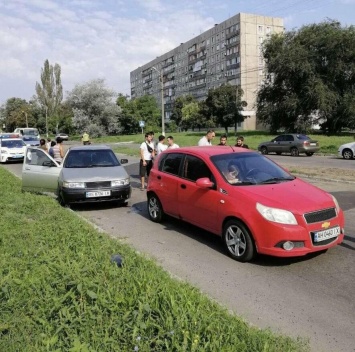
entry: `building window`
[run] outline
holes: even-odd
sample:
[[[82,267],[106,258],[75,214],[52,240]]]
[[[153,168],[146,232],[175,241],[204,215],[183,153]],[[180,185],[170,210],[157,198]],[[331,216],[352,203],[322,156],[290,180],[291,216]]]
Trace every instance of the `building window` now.
[[[263,26],[259,25],[258,27],[258,31],[259,33],[263,33]]]

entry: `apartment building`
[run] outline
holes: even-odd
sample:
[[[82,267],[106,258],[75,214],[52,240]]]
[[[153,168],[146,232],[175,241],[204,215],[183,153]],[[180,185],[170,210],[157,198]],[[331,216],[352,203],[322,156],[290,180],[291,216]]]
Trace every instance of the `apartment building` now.
[[[244,93],[243,98],[248,104],[242,113],[247,117],[239,128],[246,130],[254,130],[258,128],[255,111],[255,102],[257,90],[262,82],[265,74],[264,67],[264,62],[261,51],[264,40],[273,33],[278,33],[284,30],[282,18],[267,17],[251,14],[239,13],[199,35],[140,67],[130,73],[131,95],[132,99],[146,95],[154,95],[159,103],[162,103],[162,89],[165,117],[167,122],[170,118],[174,102],[178,96],[190,94],[194,96],[199,100],[207,99],[208,90],[218,87],[224,83],[240,86]]]

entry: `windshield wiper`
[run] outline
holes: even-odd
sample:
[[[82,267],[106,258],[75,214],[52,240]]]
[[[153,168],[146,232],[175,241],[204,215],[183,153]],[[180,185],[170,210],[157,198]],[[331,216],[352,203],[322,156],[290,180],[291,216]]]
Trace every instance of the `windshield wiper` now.
[[[283,182],[290,181],[295,179],[295,177],[272,177],[274,178],[270,178],[263,181],[259,182],[259,184],[271,184]]]

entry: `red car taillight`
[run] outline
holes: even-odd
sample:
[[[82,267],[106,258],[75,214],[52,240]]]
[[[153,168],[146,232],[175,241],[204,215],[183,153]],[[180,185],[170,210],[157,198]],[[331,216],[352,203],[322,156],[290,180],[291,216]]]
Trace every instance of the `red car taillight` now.
[[[310,142],[309,141],[305,141],[302,143],[306,146],[310,145]]]

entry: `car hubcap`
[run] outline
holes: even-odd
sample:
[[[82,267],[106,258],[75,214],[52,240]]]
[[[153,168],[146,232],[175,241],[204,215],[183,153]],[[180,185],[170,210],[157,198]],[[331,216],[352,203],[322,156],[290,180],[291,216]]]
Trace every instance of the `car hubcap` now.
[[[149,202],[149,212],[152,218],[157,218],[158,214],[159,214],[160,208],[158,202],[156,198],[151,198]]]
[[[239,227],[229,227],[227,231],[226,240],[227,245],[230,252],[235,256],[241,256],[245,253],[246,247],[246,240],[244,235],[242,231]]]

